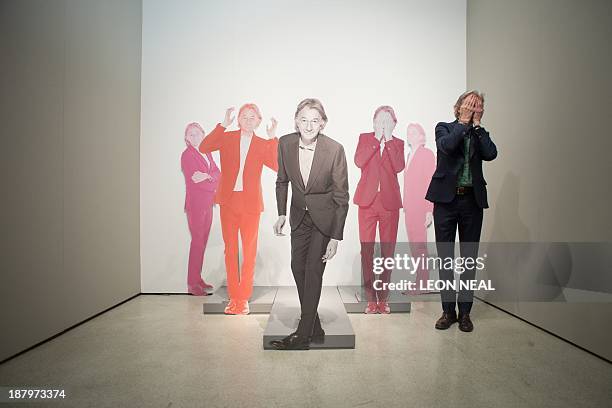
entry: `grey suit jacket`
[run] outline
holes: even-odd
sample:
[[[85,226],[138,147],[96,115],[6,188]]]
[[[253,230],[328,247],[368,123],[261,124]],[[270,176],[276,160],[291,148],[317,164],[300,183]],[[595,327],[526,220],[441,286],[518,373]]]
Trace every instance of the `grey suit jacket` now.
[[[291,181],[292,191],[291,208],[289,220],[292,231],[298,227],[304,217],[306,206],[314,224],[323,234],[338,240],[343,240],[343,231],[349,205],[347,164],[344,150],[341,144],[322,134],[318,135],[316,148],[310,174],[308,178],[308,185],[304,186],[299,166],[299,133],[291,133],[280,138],[278,148],[278,169],[276,185],[277,206],[279,215],[286,215],[288,185]]]

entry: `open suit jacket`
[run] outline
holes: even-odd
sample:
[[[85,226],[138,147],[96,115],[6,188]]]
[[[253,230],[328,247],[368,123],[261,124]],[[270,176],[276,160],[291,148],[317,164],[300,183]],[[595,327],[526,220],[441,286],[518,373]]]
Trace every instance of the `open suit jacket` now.
[[[215,128],[200,144],[199,149],[202,153],[208,153],[216,150],[220,150],[221,170],[222,168],[220,184],[214,201],[222,205],[229,203],[240,168],[240,144],[241,130],[227,131],[219,123]],[[278,138],[264,139],[254,134],[246,158],[243,171],[243,193],[245,200],[249,203],[248,212],[263,212],[263,202],[261,184],[261,173],[264,165],[276,171],[277,167],[276,153]]]
[[[489,161],[497,158],[497,150],[488,133],[483,127],[476,129],[468,125],[463,125],[456,120],[450,123],[440,122],[435,129],[437,152],[437,166],[432,178],[425,198],[431,202],[450,203],[455,197],[459,173],[465,161],[464,156],[463,142],[467,132],[471,132],[470,155],[470,165],[473,190],[476,202],[480,208],[488,208],[486,182],[483,176],[482,161]]]
[[[319,134],[307,186],[304,185],[299,166],[299,133],[291,133],[280,138],[278,149],[278,172],[276,186],[276,192],[278,211],[278,215],[286,215],[288,184],[291,180],[292,191],[291,208],[289,219],[292,232],[299,226],[305,214],[307,208],[314,224],[323,234],[337,240],[343,240],[343,231],[348,209],[349,196],[348,189],[348,179],[346,158],[342,145],[323,134]]]

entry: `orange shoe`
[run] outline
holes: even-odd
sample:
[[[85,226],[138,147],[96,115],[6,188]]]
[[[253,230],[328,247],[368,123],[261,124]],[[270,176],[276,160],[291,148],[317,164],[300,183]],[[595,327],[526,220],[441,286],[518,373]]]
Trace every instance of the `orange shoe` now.
[[[236,308],[235,310],[236,314],[247,315],[250,313],[250,309],[248,301],[244,300],[246,301],[238,301],[236,304]]]
[[[229,315],[233,315],[237,314],[236,311],[236,301],[232,299],[230,299],[227,306],[226,307],[225,306],[224,313]]]

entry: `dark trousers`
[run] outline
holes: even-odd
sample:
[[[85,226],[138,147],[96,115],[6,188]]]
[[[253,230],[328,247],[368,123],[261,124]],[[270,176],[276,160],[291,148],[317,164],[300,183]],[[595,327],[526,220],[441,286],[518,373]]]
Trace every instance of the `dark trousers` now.
[[[325,254],[330,238],[322,234],[315,226],[308,212],[306,212],[299,226],[291,232],[291,267],[298,291],[301,308],[301,318],[298,326],[297,333],[304,336],[309,336],[318,333],[322,330],[317,310],[321,293],[323,273],[326,265],[321,258]]]
[[[453,269],[444,268],[444,260],[449,257],[454,259],[454,245],[457,228],[459,232],[460,254],[462,258],[470,257],[475,260],[478,255],[478,246],[480,238],[483,216],[483,209],[478,206],[472,193],[457,196],[449,203],[434,203],[433,214],[438,255],[442,260],[443,266],[440,270],[440,279],[446,281],[454,281]],[[455,307],[456,301],[459,309],[459,315],[469,314],[472,306],[473,294],[472,290],[460,289],[458,299],[455,290],[441,290],[441,298],[443,311],[452,314],[456,314]],[[473,280],[475,276],[475,264],[470,268],[466,268],[460,276],[460,280]]]

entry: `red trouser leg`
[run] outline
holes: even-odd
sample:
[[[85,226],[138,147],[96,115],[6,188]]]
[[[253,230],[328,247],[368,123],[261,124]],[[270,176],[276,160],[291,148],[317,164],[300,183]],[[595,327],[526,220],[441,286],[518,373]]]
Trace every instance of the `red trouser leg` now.
[[[381,201],[377,196],[379,217],[379,234],[381,245],[381,254],[383,258],[393,258],[395,255],[395,248],[396,244],[399,218],[399,209],[393,210],[386,210],[382,205]],[[380,275],[380,279],[384,282],[388,283],[390,282],[392,270],[385,268],[384,272]],[[380,302],[387,301],[388,297],[388,290],[377,291],[378,301]]]
[[[368,302],[376,302],[376,295],[373,286],[375,278],[373,270],[373,261],[376,232],[376,227],[378,220],[378,215],[374,208],[370,207],[359,207],[358,212],[359,234],[361,245],[361,265],[365,295]]]
[[[376,227],[378,223],[381,248],[381,255],[383,258],[390,257],[394,257],[399,218],[399,209],[393,210],[386,210],[383,206],[378,193],[370,207],[359,207],[358,217],[359,221],[359,230],[361,245],[361,253],[362,271],[366,296],[368,302],[382,301],[386,301],[388,297],[388,290],[374,290],[374,280],[380,280],[384,283],[390,283],[391,270],[384,268],[383,272],[375,277],[373,270],[373,261],[374,247],[376,236]]]

